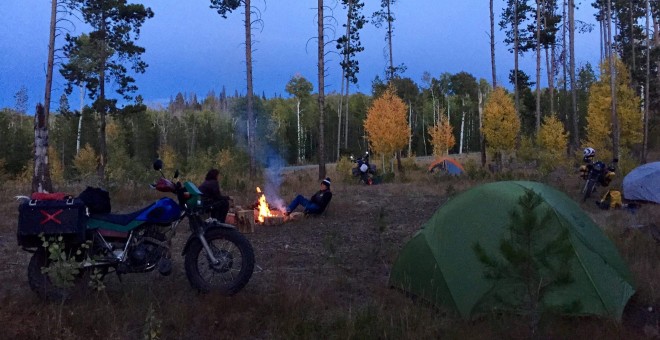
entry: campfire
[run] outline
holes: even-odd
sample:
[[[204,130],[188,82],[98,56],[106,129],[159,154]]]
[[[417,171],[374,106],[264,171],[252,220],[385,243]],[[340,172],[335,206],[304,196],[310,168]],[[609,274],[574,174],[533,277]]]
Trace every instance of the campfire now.
[[[255,218],[258,223],[262,225],[273,225],[282,224],[285,220],[282,212],[276,209],[272,209],[266,199],[266,197],[259,187],[256,188],[258,197],[258,201],[255,210]]]

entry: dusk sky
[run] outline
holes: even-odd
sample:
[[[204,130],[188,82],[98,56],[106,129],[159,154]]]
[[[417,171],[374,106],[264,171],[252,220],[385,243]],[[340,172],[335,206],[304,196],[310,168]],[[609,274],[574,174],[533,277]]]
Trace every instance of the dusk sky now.
[[[136,76],[139,92],[150,106],[164,105],[179,92],[196,94],[203,99],[209,91],[221,92],[223,85],[229,94],[246,92],[242,12],[233,12],[225,20],[209,7],[209,0],[138,0],[152,9],[156,15],[143,26],[138,44],[146,48],[143,60],[150,64],[145,74]],[[465,71],[490,82],[489,17],[488,1],[399,0],[392,8],[395,16],[393,45],[394,64],[404,63],[408,69],[402,76],[409,77],[422,87],[422,74],[427,70],[434,78],[445,72],[455,73]],[[316,0],[253,0],[253,5],[261,11],[263,30],[253,30],[254,51],[253,80],[256,94],[289,96],[284,89],[287,82],[296,74],[300,74],[312,82],[317,93],[316,50]],[[0,0],[0,78],[0,108],[15,107],[15,95],[23,85],[28,91],[30,114],[37,102],[43,102],[50,12],[50,0]],[[369,23],[360,33],[365,51],[357,55],[360,65],[359,84],[350,91],[371,93],[371,81],[378,75],[384,79],[386,41],[384,28],[378,29]],[[592,33],[576,35],[576,62],[580,65],[590,61],[596,70],[599,54],[598,26]],[[504,33],[497,31],[496,36],[496,55],[498,82],[508,84],[507,73],[513,66],[513,57],[503,42]],[[338,55],[332,53],[327,58],[326,94],[338,90],[342,81]],[[329,31],[330,39],[337,38],[343,31],[345,12],[337,0],[326,0],[338,21],[336,35]],[[585,22],[596,24],[590,2],[583,2],[575,16]],[[58,107],[58,100],[64,89],[64,81],[57,70],[53,86],[53,111]],[[521,68],[534,79],[535,69],[535,54],[529,52],[521,61]],[[378,9],[380,1],[367,0],[363,14],[369,16]],[[70,100],[71,108],[79,108],[79,94],[74,92]],[[497,22],[505,0],[495,0]],[[74,35],[85,32],[83,23],[75,22]],[[333,43],[326,50],[336,51]]]

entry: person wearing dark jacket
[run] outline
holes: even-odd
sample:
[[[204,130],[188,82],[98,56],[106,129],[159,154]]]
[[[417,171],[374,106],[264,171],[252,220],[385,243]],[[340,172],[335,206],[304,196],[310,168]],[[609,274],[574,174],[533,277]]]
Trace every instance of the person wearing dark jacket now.
[[[229,201],[232,199],[228,196],[225,196],[221,194],[218,178],[219,172],[217,169],[212,169],[207,172],[204,182],[199,187],[200,192],[202,193],[204,202],[211,207],[211,216],[219,221],[219,222],[224,223],[230,206]]]
[[[332,198],[332,193],[330,190],[330,185],[331,183],[330,178],[325,178],[320,184],[320,190],[312,196],[309,200],[301,195],[297,195],[294,199],[289,205],[286,210],[285,215],[289,215],[293,211],[300,205],[304,207],[306,213],[317,214],[321,214],[326,208],[328,204]]]

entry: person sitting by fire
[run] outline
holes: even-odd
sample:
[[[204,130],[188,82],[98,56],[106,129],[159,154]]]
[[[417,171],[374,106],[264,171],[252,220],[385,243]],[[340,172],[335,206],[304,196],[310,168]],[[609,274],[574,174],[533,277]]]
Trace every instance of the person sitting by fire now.
[[[286,209],[285,214],[287,216],[292,212],[300,205],[304,207],[305,213],[312,214],[321,214],[326,208],[332,198],[332,194],[330,187],[331,182],[329,176],[320,182],[320,190],[312,196],[309,200],[301,195],[297,195],[294,199],[288,206]]]
[[[211,217],[224,224],[230,205],[231,197],[222,195],[220,189],[218,180],[219,172],[217,169],[212,169],[207,172],[204,182],[199,187],[200,192],[202,193],[204,202],[209,205],[210,209]]]

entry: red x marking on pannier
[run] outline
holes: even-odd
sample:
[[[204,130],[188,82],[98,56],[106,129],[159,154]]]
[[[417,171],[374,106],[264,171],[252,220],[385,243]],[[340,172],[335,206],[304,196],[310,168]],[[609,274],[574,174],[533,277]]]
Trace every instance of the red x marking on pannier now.
[[[57,216],[63,212],[63,209],[61,209],[51,214],[43,210],[40,210],[41,214],[45,215],[45,219],[40,222],[41,226],[49,221],[52,221],[58,224],[62,224],[60,220],[56,218]]]

